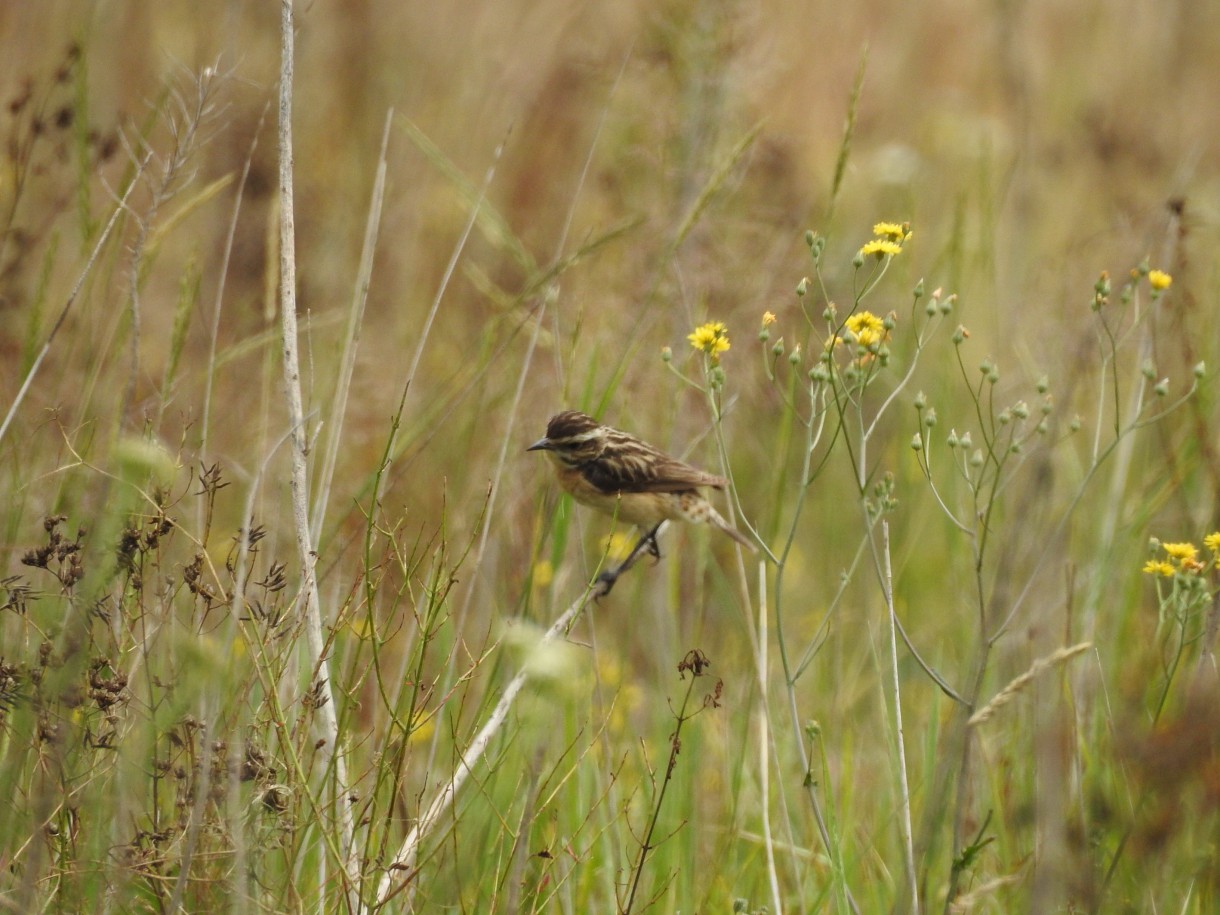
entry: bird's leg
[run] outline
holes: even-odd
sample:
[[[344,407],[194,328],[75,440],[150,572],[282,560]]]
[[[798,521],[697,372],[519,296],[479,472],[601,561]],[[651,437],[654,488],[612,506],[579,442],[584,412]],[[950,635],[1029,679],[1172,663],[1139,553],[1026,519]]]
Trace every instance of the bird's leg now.
[[[625,559],[613,568],[603,571],[596,580],[596,596],[600,597],[609,593],[620,575],[636,563],[640,557],[646,552],[659,561],[661,556],[657,538],[660,531],[665,522],[663,521],[642,535]]]
[[[645,546],[649,554],[657,561],[661,560],[661,555],[657,538],[660,528],[659,524],[645,533],[642,537],[639,544],[636,548],[637,550],[640,544]]]

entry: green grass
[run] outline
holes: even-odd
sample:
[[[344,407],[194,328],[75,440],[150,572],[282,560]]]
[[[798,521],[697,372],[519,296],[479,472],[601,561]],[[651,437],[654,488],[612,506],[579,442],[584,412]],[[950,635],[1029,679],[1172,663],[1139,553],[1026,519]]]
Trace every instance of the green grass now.
[[[946,7],[744,12],[702,4],[593,10],[459,6],[446,19],[376,2],[361,13],[299,9],[295,110],[298,315],[308,515],[320,617],[310,618],[290,483],[293,442],[281,366],[274,16],[251,7],[201,24],[187,7],[63,7],[61,17],[0,13],[5,59],[0,225],[1,343],[9,369],[0,378],[0,751],[0,901],[18,911],[955,912],[1212,911],[1216,905],[1220,709],[1214,660],[1216,473],[1216,175],[1215,12],[1193,8],[1150,22],[1135,7],[1031,5],[1023,28]],[[561,499],[544,462],[523,450],[559,408],[583,408],[733,481],[717,506],[766,547],[757,559],[712,530],[666,530],[659,563],[641,560],[599,601],[587,585],[613,555],[612,522]],[[705,322],[724,322],[731,348],[697,352],[686,336]],[[914,229],[881,231],[897,253],[858,254],[891,218]]]

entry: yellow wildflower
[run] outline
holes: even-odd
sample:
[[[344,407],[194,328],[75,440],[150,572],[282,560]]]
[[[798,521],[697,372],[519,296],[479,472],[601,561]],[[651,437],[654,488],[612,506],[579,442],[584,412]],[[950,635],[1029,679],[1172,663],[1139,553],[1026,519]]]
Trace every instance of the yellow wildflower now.
[[[866,243],[860,249],[858,254],[862,257],[866,257],[870,255],[875,255],[879,258],[883,256],[893,257],[900,253],[902,249],[900,244],[892,241],[876,239]]]
[[[1148,560],[1143,567],[1142,571],[1146,574],[1160,575],[1166,577],[1171,577],[1175,574],[1175,570],[1172,564],[1162,560]]]
[[[628,533],[616,532],[601,538],[600,545],[606,558],[612,562],[620,562],[628,557],[634,545],[633,539]]]
[[[889,238],[898,241],[903,241],[908,238],[912,233],[909,223],[902,224],[886,222],[879,222],[873,226],[873,234],[881,238]]]
[[[765,311],[762,320],[762,327],[768,327],[774,324],[778,318],[770,311]]]
[[[1206,548],[1214,554],[1220,554],[1220,532],[1213,532],[1205,537],[1203,541]]]
[[[883,341],[888,337],[888,333],[881,318],[868,311],[862,311],[849,316],[845,323],[845,328],[851,335],[857,344],[866,348]]]
[[[1149,284],[1153,290],[1162,291],[1169,288],[1173,281],[1172,275],[1160,270],[1151,270],[1148,275]]]
[[[533,567],[533,586],[540,588],[545,588],[553,581],[554,575],[554,570],[553,565],[550,560],[542,559],[535,563]]]
[[[721,322],[709,322],[698,327],[687,338],[693,347],[715,358],[722,352],[730,349],[730,342],[728,338],[726,326]]]
[[[426,718],[421,715],[416,720],[411,731],[409,732],[408,743],[413,744],[421,744],[431,739],[435,731],[435,715],[428,715]]]
[[[1167,555],[1172,559],[1182,563],[1196,558],[1198,551],[1197,547],[1190,543],[1163,543],[1162,547]]]

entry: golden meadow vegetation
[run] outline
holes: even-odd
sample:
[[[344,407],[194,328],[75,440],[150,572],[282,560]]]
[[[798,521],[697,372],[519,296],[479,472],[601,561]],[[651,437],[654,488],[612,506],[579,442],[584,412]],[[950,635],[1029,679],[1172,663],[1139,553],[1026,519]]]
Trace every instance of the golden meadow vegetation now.
[[[821,3],[415,3],[321,0],[297,6],[292,84],[282,84],[281,4],[45,0],[0,6],[0,423],[0,905],[10,911],[915,912],[1213,912],[1220,904],[1220,687],[1215,660],[1220,425],[1216,405],[1220,222],[1220,5],[1205,2]],[[631,533],[562,499],[543,458],[523,453],[555,411],[580,408],[732,480],[716,505],[763,546],[758,558],[705,528],[664,531],[661,561],[641,560],[599,601],[588,586]],[[292,171],[285,156],[284,103],[291,102]]]

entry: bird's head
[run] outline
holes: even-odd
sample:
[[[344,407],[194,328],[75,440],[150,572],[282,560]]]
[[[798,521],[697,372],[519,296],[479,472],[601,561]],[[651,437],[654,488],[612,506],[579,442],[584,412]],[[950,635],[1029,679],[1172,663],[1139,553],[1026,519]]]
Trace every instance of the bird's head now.
[[[568,466],[577,466],[598,457],[604,449],[606,440],[606,428],[586,414],[578,411],[567,411],[555,415],[549,420],[545,436],[530,446],[527,451],[545,450],[557,461]]]

